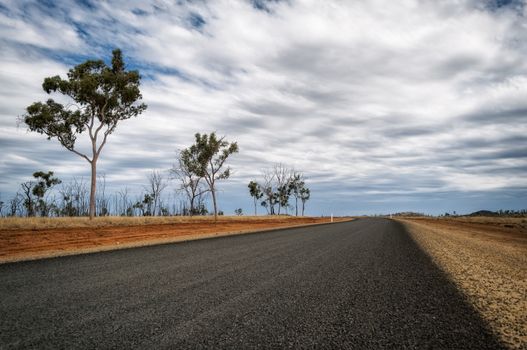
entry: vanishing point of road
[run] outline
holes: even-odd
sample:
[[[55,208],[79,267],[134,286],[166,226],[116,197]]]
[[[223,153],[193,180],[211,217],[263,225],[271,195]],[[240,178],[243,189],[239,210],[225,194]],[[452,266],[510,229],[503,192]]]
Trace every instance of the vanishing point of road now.
[[[142,349],[171,348],[177,349],[218,348],[321,348],[376,349],[381,348],[496,349],[502,347],[479,316],[447,277],[414,242],[399,223],[385,219],[361,219],[355,221],[196,241],[0,265],[0,348],[138,348]]]

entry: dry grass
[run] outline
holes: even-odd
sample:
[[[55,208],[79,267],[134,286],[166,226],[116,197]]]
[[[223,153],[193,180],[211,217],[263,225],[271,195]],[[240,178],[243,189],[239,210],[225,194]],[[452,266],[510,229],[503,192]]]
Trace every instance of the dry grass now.
[[[184,216],[152,217],[131,217],[109,216],[107,217],[97,217],[92,220],[86,217],[69,217],[47,218],[42,217],[24,218],[16,217],[0,218],[0,230],[34,230],[60,228],[95,228],[104,227],[127,226],[156,225],[184,223],[197,223],[214,222],[213,216],[196,216],[192,217]],[[238,221],[249,222],[255,220],[265,220],[270,222],[287,219],[294,223],[295,220],[302,220],[302,217],[284,216],[218,216],[218,222],[223,222]]]
[[[493,217],[487,216],[469,217],[462,216],[460,217],[443,217],[433,218],[435,220],[463,222],[470,223],[484,224],[499,225],[509,224],[520,225],[527,225],[527,218],[523,217]],[[421,219],[428,220],[432,218],[426,217],[414,217],[409,219],[417,220]]]

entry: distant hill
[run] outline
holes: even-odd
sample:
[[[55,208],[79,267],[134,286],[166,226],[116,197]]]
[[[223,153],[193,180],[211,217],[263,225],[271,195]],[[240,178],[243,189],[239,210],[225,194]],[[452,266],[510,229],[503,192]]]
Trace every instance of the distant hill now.
[[[487,210],[480,210],[467,215],[468,216],[497,216],[500,215],[496,212],[491,211]]]
[[[419,217],[424,216],[426,215],[422,213],[412,212],[399,212],[391,215],[395,216],[412,217]]]

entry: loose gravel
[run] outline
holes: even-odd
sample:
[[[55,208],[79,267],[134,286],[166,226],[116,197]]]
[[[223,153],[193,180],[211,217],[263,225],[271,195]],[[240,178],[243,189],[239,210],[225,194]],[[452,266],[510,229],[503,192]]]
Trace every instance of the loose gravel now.
[[[449,276],[491,327],[496,335],[511,349],[527,349],[527,246],[521,232],[513,235],[506,231],[500,233],[496,228],[489,226],[486,230],[480,225],[453,225],[448,222],[416,220],[403,220],[404,223],[414,239]]]

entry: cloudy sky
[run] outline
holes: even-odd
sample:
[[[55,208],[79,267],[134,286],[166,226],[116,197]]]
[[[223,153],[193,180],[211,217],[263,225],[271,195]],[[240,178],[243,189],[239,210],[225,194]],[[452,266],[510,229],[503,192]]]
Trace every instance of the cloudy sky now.
[[[229,213],[239,206],[250,212],[252,203],[246,187],[249,180],[260,177],[260,170],[281,162],[304,172],[312,192],[307,214],[369,214],[411,210],[435,214],[447,211],[468,212],[481,209],[519,209],[527,207],[527,7],[523,0],[323,1],[313,0],[267,1],[263,0],[173,1],[0,1],[0,193],[4,201],[36,170],[53,170],[61,179],[90,175],[87,162],[60,147],[57,141],[47,141],[44,136],[30,132],[16,121],[30,103],[49,98],[40,87],[45,76],[65,75],[69,68],[88,59],[110,59],[112,48],[122,48],[128,68],[138,69],[143,77],[142,92],[149,109],[140,117],[123,122],[109,140],[98,166],[112,191],[126,186],[139,192],[149,170],[168,170],[174,162],[175,150],[191,145],[194,132],[215,132],[239,143],[240,153],[232,158],[233,177],[220,186],[220,207]]]

